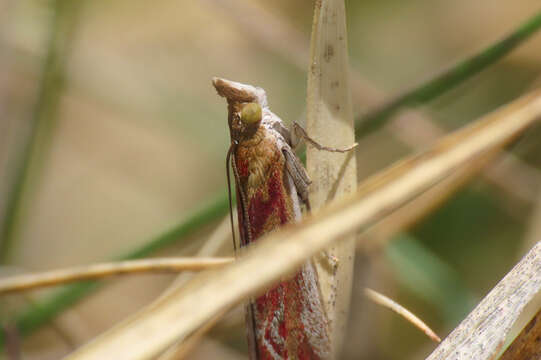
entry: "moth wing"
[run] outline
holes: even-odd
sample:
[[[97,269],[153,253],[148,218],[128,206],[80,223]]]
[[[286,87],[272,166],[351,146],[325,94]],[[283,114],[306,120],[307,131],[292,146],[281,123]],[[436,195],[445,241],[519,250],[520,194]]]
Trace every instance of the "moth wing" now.
[[[289,129],[285,126],[283,121],[275,114],[269,111],[267,116],[264,117],[264,120],[267,126],[271,128],[274,131],[279,134],[286,143],[291,146],[292,142],[292,135]]]
[[[295,186],[300,199],[304,203],[309,207],[308,195],[309,193],[309,186],[311,182],[303,165],[299,159],[288,145],[282,148],[282,152],[284,156],[286,168],[288,173],[291,177]]]

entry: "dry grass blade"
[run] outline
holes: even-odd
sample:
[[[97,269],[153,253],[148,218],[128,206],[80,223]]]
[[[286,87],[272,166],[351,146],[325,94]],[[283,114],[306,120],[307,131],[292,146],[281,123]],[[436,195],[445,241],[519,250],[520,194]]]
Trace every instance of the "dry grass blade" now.
[[[400,210],[388,215],[362,235],[363,241],[359,245],[363,250],[368,252],[380,249],[395,235],[408,227],[439,206],[458,189],[478,173],[492,160],[499,155],[503,156],[499,148],[494,148],[478,156],[462,166],[443,180],[439,182],[403,206]],[[379,188],[387,183],[390,179],[380,179],[380,176],[375,176],[374,181],[369,180],[363,183],[363,187],[358,191],[373,191],[375,187]],[[394,168],[397,173],[418,161],[422,157],[422,153],[419,158],[413,157]]]
[[[336,239],[360,229],[364,230],[447,177],[466,163],[488,151],[503,146],[535,122],[541,114],[541,90],[527,95],[483,118],[470,126],[447,137],[412,162],[405,161],[409,166],[397,165],[398,171],[393,168],[383,172],[379,178],[388,180],[386,184],[373,191],[363,191],[331,205],[303,222],[266,236],[248,250],[240,260],[219,270],[209,271],[198,275],[184,287],[172,293],[135,321],[128,321],[114,328],[72,354],[68,359],[105,359],[109,358],[144,359],[157,355],[176,341],[185,339],[215,316],[268,286],[283,276],[293,271],[310,257],[334,243]]]
[[[367,297],[372,301],[377,304],[387,308],[393,311],[401,316],[416,327],[425,333],[432,341],[440,343],[441,341],[440,337],[427,325],[419,318],[411,312],[396,302],[380,293],[368,288],[365,288],[364,292]]]
[[[220,267],[233,262],[234,258],[164,258],[160,259],[148,259],[95,264],[45,272],[41,273],[21,275],[0,279],[0,295],[10,293],[30,290],[42,287],[58,285],[78,281],[100,279],[107,277],[139,273],[169,273],[183,271],[200,271]]]
[[[224,316],[227,311],[223,311],[218,313],[214,316],[212,318],[183,341],[170,347],[162,354],[158,357],[155,358],[155,360],[178,360],[183,359],[193,351],[197,345],[201,342],[205,334]]]
[[[229,245],[232,237],[229,215],[226,215],[222,220],[202,246],[197,252],[195,256],[198,258],[215,257],[222,253],[224,248]],[[188,273],[184,273],[178,275],[171,285],[160,296],[165,296],[176,289],[184,285],[193,275]],[[232,211],[236,213],[236,206]]]
[[[541,308],[515,339],[500,358],[500,360],[520,360],[537,359],[541,358]]]
[[[519,202],[530,203],[537,193],[541,183],[541,172],[537,169],[529,165],[511,153],[505,153],[501,155],[501,160],[488,166],[483,172],[485,180],[495,185],[510,195],[514,200]],[[436,139],[444,135],[445,130],[419,111],[409,110],[399,114],[389,123],[388,127],[395,137],[413,149],[420,150],[426,144],[432,143]]]
[[[309,135],[325,146],[343,149],[350,147],[355,141],[349,75],[345,5],[343,0],[324,0],[315,3],[314,17],[311,42],[310,67],[308,71],[307,104],[307,130]],[[326,312],[329,320],[334,354],[340,354],[348,319],[352,285],[355,245],[354,237],[350,236],[347,241],[343,241],[326,250],[325,254],[315,258],[315,262],[319,283]],[[355,191],[357,183],[355,151],[341,153],[319,150],[311,145],[307,145],[307,172],[312,181],[310,189],[310,201],[314,213],[331,201],[337,200]]]
[[[474,359],[481,360],[488,360],[493,358],[503,345],[505,338],[511,327],[524,308],[529,302],[541,289],[541,241],[516,265],[467,317],[438,347],[426,360]]]
[[[227,242],[228,245],[232,237],[232,235],[229,216],[225,216],[224,218],[216,228],[209,238],[198,252],[196,256],[213,256],[217,255]],[[206,332],[211,327],[207,326],[204,326],[194,333],[189,340],[182,342],[178,342],[174,344],[155,360],[166,360],[181,359],[194,348],[197,343],[202,340]],[[190,279],[193,274],[185,273],[179,275],[172,284],[157,300],[158,303],[161,299],[182,286]],[[232,211],[236,214],[236,206]],[[208,322],[214,324],[214,319]],[[219,320],[219,316],[216,316],[216,321]]]

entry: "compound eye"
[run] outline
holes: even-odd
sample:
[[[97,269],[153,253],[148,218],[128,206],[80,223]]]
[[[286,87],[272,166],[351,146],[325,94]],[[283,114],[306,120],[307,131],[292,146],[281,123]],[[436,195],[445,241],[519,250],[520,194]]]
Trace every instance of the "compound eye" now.
[[[261,106],[257,103],[248,103],[243,106],[240,115],[240,121],[246,125],[250,125],[255,124],[261,121],[262,117],[262,111]]]

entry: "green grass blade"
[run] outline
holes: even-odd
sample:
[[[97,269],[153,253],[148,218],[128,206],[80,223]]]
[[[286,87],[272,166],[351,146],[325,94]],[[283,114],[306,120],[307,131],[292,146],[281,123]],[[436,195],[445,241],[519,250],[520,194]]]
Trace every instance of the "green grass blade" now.
[[[500,41],[495,43],[478,53],[470,57],[463,60],[437,76],[415,87],[392,100],[386,104],[365,116],[357,119],[356,135],[358,139],[365,134],[379,128],[385,124],[395,112],[404,107],[420,105],[434,99],[488,67],[502,58],[513,50],[537,32],[541,27],[541,11],[526,21],[511,33]]]
[[[64,62],[71,43],[71,38],[76,20],[76,9],[78,5],[68,0],[56,0],[54,6],[46,54],[43,62],[36,103],[33,109],[29,123],[29,129],[22,140],[21,153],[15,161],[14,174],[8,194],[5,206],[5,214],[0,221],[0,262],[4,263],[8,257],[13,241],[16,224],[21,207],[23,195],[29,179],[29,175],[39,142],[42,148],[47,139],[57,113],[59,101],[64,88]]]
[[[464,318],[474,306],[478,300],[471,291],[466,288],[458,273],[429,250],[424,245],[411,235],[402,233],[396,236],[385,249],[385,256],[390,265],[399,284],[419,298],[435,307],[443,316],[447,324],[454,324]]]
[[[157,236],[140,247],[116,259],[125,260],[141,258],[149,255],[156,251],[174,243],[178,243],[183,238],[211,222],[218,219],[229,211],[227,194],[221,194],[209,203],[194,212],[180,223],[168,231]]]

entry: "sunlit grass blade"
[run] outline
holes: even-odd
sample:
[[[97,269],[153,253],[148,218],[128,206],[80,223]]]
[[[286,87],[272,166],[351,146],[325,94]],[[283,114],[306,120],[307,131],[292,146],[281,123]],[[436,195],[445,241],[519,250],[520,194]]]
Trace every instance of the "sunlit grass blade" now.
[[[425,333],[432,341],[440,343],[441,341],[440,337],[424,322],[418,317],[410,311],[401,305],[384,295],[369,288],[365,288],[364,291],[365,294],[370,300],[379,305],[387,308],[393,311],[404,318],[407,321]]]
[[[220,267],[233,261],[233,258],[213,258],[179,257],[177,258],[158,258],[139,260],[130,260],[106,263],[94,264],[80,266],[64,269],[55,270],[32,274],[19,275],[6,278],[0,278],[0,295],[30,290],[48,286],[55,286],[68,283],[80,281],[102,279],[113,276],[134,274],[141,273],[173,273],[185,271],[200,271],[216,267]]]

